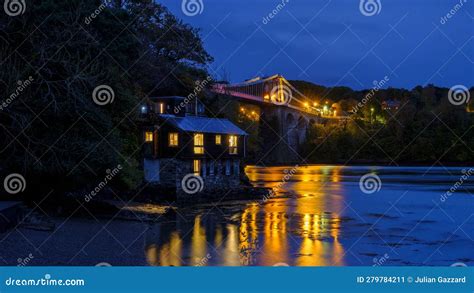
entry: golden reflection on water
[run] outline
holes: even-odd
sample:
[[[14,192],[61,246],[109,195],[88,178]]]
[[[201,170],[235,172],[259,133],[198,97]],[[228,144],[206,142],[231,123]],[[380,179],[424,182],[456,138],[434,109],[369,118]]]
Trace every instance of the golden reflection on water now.
[[[344,246],[340,243],[342,202],[341,186],[337,183],[341,181],[341,167],[312,166],[299,168],[289,181],[282,185],[277,185],[285,174],[285,167],[273,167],[261,169],[246,168],[250,181],[259,182],[261,186],[270,187],[280,186],[276,192],[277,197],[264,202],[254,202],[246,204],[242,210],[229,216],[238,220],[231,223],[221,218],[203,216],[206,212],[195,215],[191,222],[176,218],[176,227],[170,229],[169,236],[163,228],[161,238],[163,243],[154,243],[147,246],[146,251],[147,260],[150,265],[173,266],[188,265],[199,266],[204,265],[247,266],[251,265],[272,266],[279,262],[297,266],[343,266]],[[289,190],[297,197],[281,197]],[[222,215],[222,211],[217,211],[217,216]]]

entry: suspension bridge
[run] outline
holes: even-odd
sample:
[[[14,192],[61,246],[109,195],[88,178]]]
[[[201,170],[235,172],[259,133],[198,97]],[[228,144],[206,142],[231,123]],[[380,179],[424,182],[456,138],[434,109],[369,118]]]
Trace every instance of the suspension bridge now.
[[[346,121],[349,117],[338,115],[337,111],[327,104],[314,102],[303,94],[281,75],[274,75],[272,76],[263,78],[259,77],[241,83],[231,84],[218,83],[213,85],[211,92],[233,98],[240,102],[256,105],[260,108],[261,112],[260,119],[262,127],[272,128],[270,129],[262,130],[261,133],[269,133],[275,135],[267,135],[264,144],[273,146],[269,157],[281,162],[283,157],[289,162],[298,161],[299,151],[301,146],[305,141],[309,125],[314,124],[325,124],[331,121],[338,123]],[[276,121],[276,125],[271,121]]]

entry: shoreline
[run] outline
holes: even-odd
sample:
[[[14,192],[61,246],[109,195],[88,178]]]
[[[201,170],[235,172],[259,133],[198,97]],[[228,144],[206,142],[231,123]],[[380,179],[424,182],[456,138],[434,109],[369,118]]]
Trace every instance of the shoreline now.
[[[457,162],[435,163],[437,162],[408,163],[401,163],[397,165],[390,163],[378,161],[373,161],[369,162],[356,162],[352,163],[336,162],[323,162],[303,164],[295,162],[285,163],[278,163],[266,165],[262,165],[254,164],[249,162],[245,167],[256,167],[260,168],[271,167],[278,167],[291,166],[296,165],[301,167],[310,166],[330,166],[353,167],[364,167],[368,166],[379,167],[392,167],[396,168],[401,167],[428,167],[439,168],[443,166],[448,167],[474,167],[474,162],[463,162],[461,163]],[[442,166],[437,165],[442,163]]]

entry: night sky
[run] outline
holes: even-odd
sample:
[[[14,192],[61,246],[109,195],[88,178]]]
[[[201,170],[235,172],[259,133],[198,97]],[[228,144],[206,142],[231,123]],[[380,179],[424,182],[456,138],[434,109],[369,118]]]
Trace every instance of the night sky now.
[[[238,82],[257,76],[264,76],[279,73],[290,79],[305,80],[327,86],[348,86],[356,89],[371,88],[374,81],[389,77],[388,86],[411,89],[417,85],[433,84],[448,87],[459,84],[469,87],[474,86],[474,1],[467,0],[453,16],[442,23],[441,18],[450,12],[460,0],[371,0],[381,2],[379,13],[372,16],[364,16],[359,8],[360,0],[272,0],[203,0],[203,12],[195,16],[188,16],[183,13],[181,0],[159,0],[181,19],[200,29],[207,50],[216,59],[209,69],[219,77],[225,69],[233,82]],[[286,5],[265,25],[264,17],[271,13],[281,2]]]

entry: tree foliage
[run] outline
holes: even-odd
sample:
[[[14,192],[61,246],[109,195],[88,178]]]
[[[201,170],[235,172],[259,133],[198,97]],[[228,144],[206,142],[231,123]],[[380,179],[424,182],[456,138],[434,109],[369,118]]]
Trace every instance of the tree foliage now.
[[[395,165],[400,164],[416,164],[461,163],[465,164],[474,162],[474,115],[466,110],[466,105],[455,106],[448,101],[448,89],[429,85],[425,87],[419,86],[410,91],[390,88],[386,90],[381,90],[352,116],[349,122],[343,124],[331,123],[324,125],[316,125],[309,130],[307,143],[303,147],[303,157],[308,157],[309,162],[356,163],[372,163],[377,162]],[[382,100],[395,99],[400,101],[400,109],[385,110],[381,108]],[[353,97],[362,100],[363,96],[354,93]]]
[[[132,186],[140,176],[136,173],[140,151],[135,116],[141,101],[148,96],[174,94],[187,94],[194,85],[195,80],[207,75],[205,67],[212,59],[204,49],[198,31],[179,20],[160,4],[146,0],[115,1],[104,4],[100,1],[71,0],[63,1],[44,0],[28,2],[28,7],[24,15],[16,17],[1,17],[0,22],[0,59],[2,63],[0,74],[0,89],[3,94],[0,115],[1,132],[0,171],[27,174],[29,185],[55,182],[47,188],[77,188],[96,181],[109,169],[123,165],[122,183]],[[94,89],[101,85],[111,86],[115,95],[113,102],[102,106],[95,103],[92,97]]]

